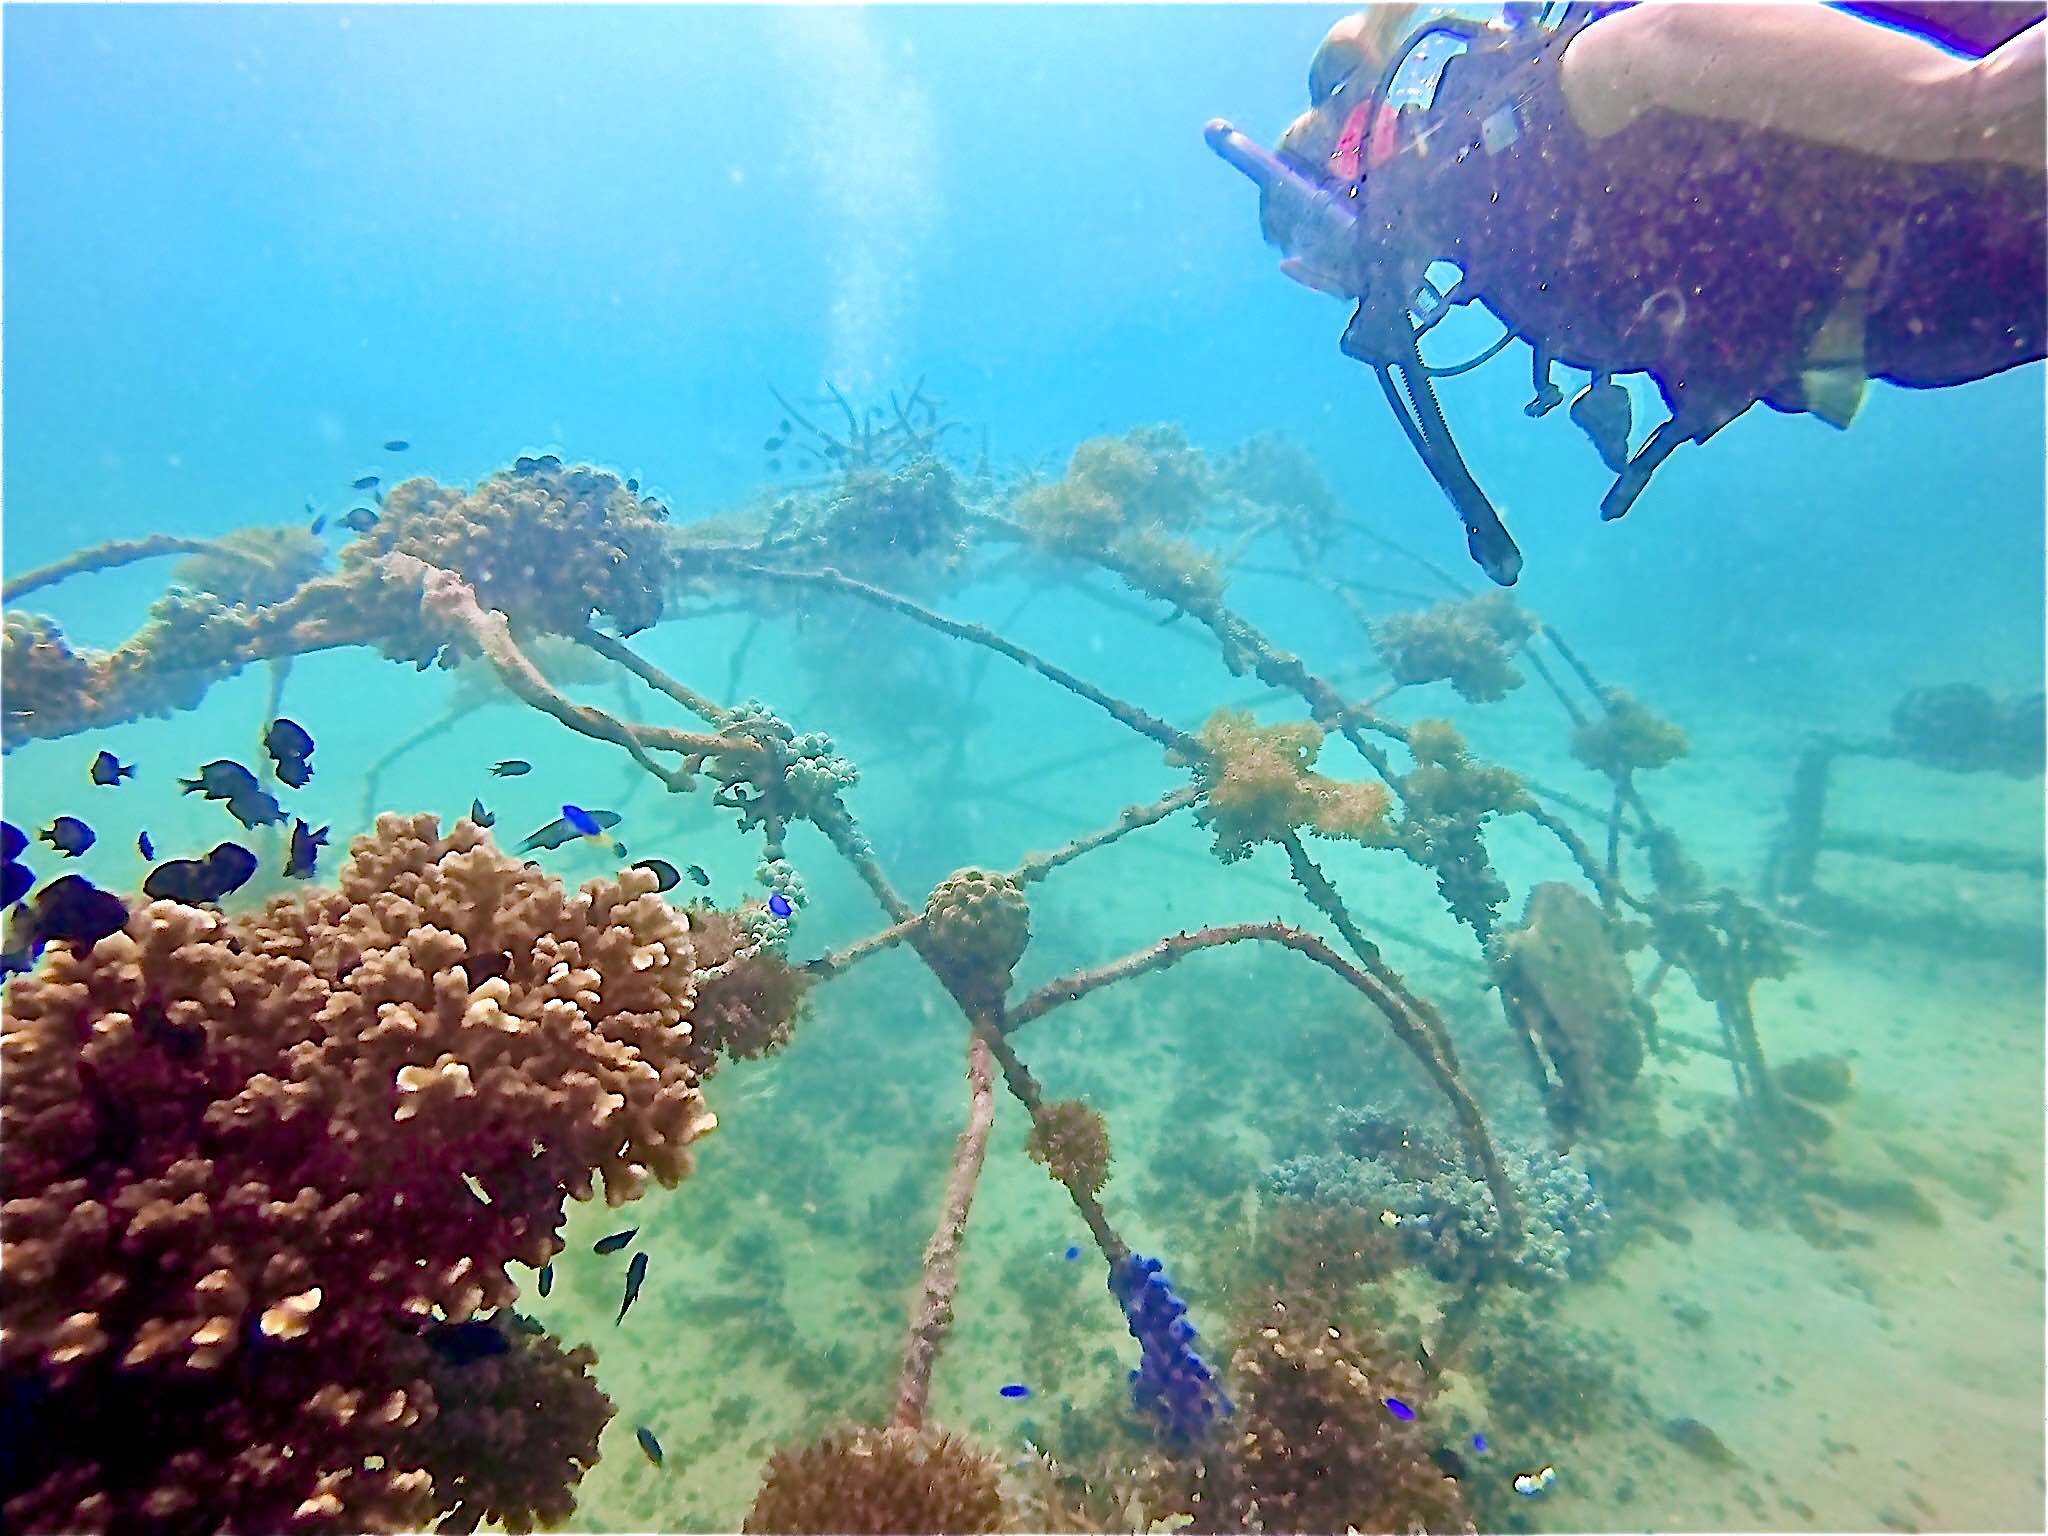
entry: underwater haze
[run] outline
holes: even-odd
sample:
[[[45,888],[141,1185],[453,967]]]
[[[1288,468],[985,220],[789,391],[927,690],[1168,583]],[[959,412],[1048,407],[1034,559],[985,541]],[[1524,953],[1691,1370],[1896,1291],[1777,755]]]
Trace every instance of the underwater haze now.
[[[1571,248],[1656,252],[1540,337],[1499,297],[1425,327],[1434,381],[1345,355],[1346,321],[1422,323],[1458,253],[1471,299],[1490,269],[1456,168],[1536,164],[1542,82],[1460,94],[1615,18],[1559,6],[1461,7],[1475,27],[1409,113],[1344,117],[1385,56],[1371,26],[1346,99],[1326,87],[1336,6],[29,6],[4,11],[4,729],[6,1069],[0,1076],[5,1524],[60,1530],[1907,1530],[2038,1528],[2043,1516],[2044,399],[2036,291],[2010,277],[1997,215],[1926,251],[1908,209],[2011,206],[2041,244],[2038,168],[1907,166],[1728,126],[1742,186],[1840,189],[1686,242],[1611,226]],[[2009,357],[1912,390],[1873,377],[1888,316],[1948,266],[2013,303]],[[1778,368],[1607,522],[1596,406],[1640,457],[1677,375],[1704,397],[1736,353]],[[1519,580],[1488,579],[1421,391],[1521,550]],[[1320,292],[1285,227],[1294,194],[1380,279]],[[1658,168],[1652,132],[1577,145],[1646,197],[1713,161]],[[1556,342],[1558,407],[1532,413],[1531,341]],[[1569,296],[1575,269],[1517,250],[1509,267]],[[1853,421],[1824,422],[1853,331]],[[1227,164],[1203,130],[1222,117],[1256,149]],[[1534,208],[1528,239],[1602,211]]]

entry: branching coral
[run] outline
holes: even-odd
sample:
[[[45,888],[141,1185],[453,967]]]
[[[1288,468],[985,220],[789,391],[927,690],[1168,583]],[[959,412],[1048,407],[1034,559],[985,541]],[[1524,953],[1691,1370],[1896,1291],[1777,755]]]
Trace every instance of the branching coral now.
[[[1431,1460],[1432,1440],[1420,1421],[1432,1395],[1419,1367],[1370,1333],[1338,1327],[1312,1302],[1277,1298],[1267,1307],[1232,1354],[1230,1374],[1239,1409],[1220,1450],[1208,1458],[1190,1501],[1194,1531],[1321,1532],[1451,1532],[1472,1530],[1459,1489]]]
[[[1536,633],[1536,622],[1505,593],[1495,592],[1475,598],[1441,603],[1424,613],[1395,615],[1374,627],[1372,641],[1396,682],[1407,687],[1445,679],[1461,697],[1476,703],[1498,700],[1525,681],[1509,660],[1514,650]]]
[[[388,493],[381,521],[345,549],[341,558],[345,576],[397,551],[461,576],[475,591],[482,606],[505,613],[520,633],[577,634],[598,614],[629,635],[659,620],[666,592],[674,585],[676,566],[667,537],[665,510],[638,497],[609,471],[527,460],[528,468],[492,474],[468,491],[419,478],[403,482]]]
[[[892,471],[871,467],[853,467],[841,477],[818,512],[799,531],[799,538],[850,570],[890,569],[908,562],[930,559],[942,566],[956,564],[966,555],[965,512],[955,475],[943,461],[925,454]]]
[[[708,1063],[709,1052],[719,1051],[737,1060],[770,1054],[788,1042],[800,1014],[806,988],[805,979],[778,950],[759,941],[737,915],[708,906],[696,906],[688,910],[691,943],[699,970],[691,1019],[691,1049]]]
[[[405,1335],[392,1340],[392,1363],[397,1374],[417,1377],[431,1393],[432,1410],[408,1438],[407,1450],[430,1476],[437,1506],[446,1511],[435,1528],[442,1533],[469,1533],[486,1520],[516,1536],[562,1524],[574,1511],[573,1489],[599,1457],[599,1438],[615,1410],[591,1374],[597,1356],[586,1344],[568,1352],[537,1326],[502,1310],[488,1321],[433,1325],[420,1340]]]
[[[1383,842],[1389,832],[1384,818],[1392,800],[1378,783],[1336,781],[1312,771],[1323,741],[1322,729],[1306,721],[1260,726],[1249,713],[1224,710],[1212,715],[1197,738],[1206,755],[1194,764],[1205,796],[1197,817],[1214,831],[1216,856],[1227,864],[1243,858],[1260,842],[1280,842],[1292,831],[1304,827],[1325,836],[1371,843]],[[1169,760],[1182,761],[1188,754],[1174,753]]]
[[[391,1331],[437,1311],[453,1322],[514,1299],[508,1263],[543,1264],[556,1250],[565,1199],[588,1196],[598,1173],[615,1202],[688,1171],[691,1143],[713,1127],[689,1050],[696,969],[687,930],[640,870],[569,895],[553,880],[494,851],[467,822],[442,839],[431,817],[386,817],[354,845],[334,891],[315,891],[238,919],[157,901],[87,953],[57,953],[8,989],[0,1099],[9,1154],[0,1171],[9,1262],[0,1273],[0,1364],[10,1398],[35,1402],[33,1455],[17,1459],[6,1494],[9,1523],[40,1528],[94,1528],[146,1520],[172,1529],[377,1530],[419,1525],[439,1497],[407,1437],[430,1419],[434,1395],[394,1369]]]
[[[1616,776],[1663,767],[1688,753],[1689,744],[1684,731],[1653,714],[1627,691],[1612,686],[1601,689],[1603,714],[1576,727],[1571,738],[1571,752],[1577,760],[1596,771]]]
[[[956,1435],[939,1430],[853,1426],[835,1431],[808,1447],[775,1451],[743,1529],[755,1536],[805,1536],[930,1533],[965,1536],[1004,1529],[999,1463]]]
[[[1096,1196],[1107,1182],[1111,1153],[1108,1129],[1100,1113],[1082,1100],[1070,1099],[1045,1103],[1026,1140],[1027,1155],[1048,1169],[1055,1179]]]
[[[1468,1171],[1456,1145],[1437,1133],[1368,1111],[1344,1110],[1332,1122],[1329,1151],[1304,1154],[1277,1165],[1268,1175],[1268,1189],[1277,1199],[1317,1208],[1356,1211],[1384,1224],[1408,1258],[1445,1283],[1460,1286],[1498,1277],[1523,1286],[1555,1281],[1589,1270],[1597,1260],[1611,1216],[1584,1172],[1560,1156],[1507,1142],[1498,1151],[1521,1210],[1524,1230],[1511,1239],[1499,1228],[1492,1190]]]
[[[221,548],[193,555],[172,566],[171,581],[190,590],[213,594],[225,602],[253,608],[280,602],[327,567],[327,549],[319,538],[298,525],[252,527],[235,531],[215,541]]]
[[[1493,868],[1480,833],[1488,817],[1523,812],[1533,804],[1519,776],[1506,769],[1480,762],[1469,753],[1459,732],[1446,720],[1421,720],[1408,729],[1408,746],[1417,763],[1401,780],[1401,815],[1393,829],[1392,840],[1416,862],[1435,871],[1441,893],[1452,912],[1484,938],[1490,931],[1508,890]]]

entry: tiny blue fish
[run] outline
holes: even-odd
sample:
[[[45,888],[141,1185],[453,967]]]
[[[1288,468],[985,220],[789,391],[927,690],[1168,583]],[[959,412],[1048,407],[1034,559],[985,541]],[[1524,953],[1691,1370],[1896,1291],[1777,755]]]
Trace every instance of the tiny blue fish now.
[[[685,872],[694,884],[707,889],[711,883],[711,878],[701,865],[693,864],[687,867]]]
[[[374,474],[369,474],[358,478],[352,482],[352,488],[356,490],[367,490],[378,485],[380,476]]]
[[[510,777],[522,776],[532,771],[531,764],[523,760],[513,759],[499,762],[490,769],[491,776]]]
[[[648,1255],[644,1250],[635,1253],[627,1273],[621,1307],[615,1321],[615,1326],[622,1322],[624,1317],[639,1295],[648,1267]]]
[[[6,860],[0,867],[0,907],[11,907],[25,897],[35,884],[35,876],[28,866],[13,860]]]
[[[625,483],[628,492],[637,494],[639,487],[639,483],[636,477],[629,477]]]
[[[1384,1406],[1397,1419],[1405,1422],[1414,1420],[1416,1416],[1413,1408],[1401,1399],[1389,1396],[1383,1399]]]
[[[638,1231],[638,1227],[611,1234],[598,1240],[593,1246],[593,1252],[602,1255],[607,1255],[617,1252],[631,1242]]]
[[[118,785],[122,780],[133,776],[135,769],[132,765],[122,765],[112,752],[102,750],[94,758],[90,768],[90,776],[94,784],[104,786]]]
[[[378,523],[378,516],[373,510],[367,507],[358,506],[353,508],[339,519],[342,526],[359,533],[366,532]]]
[[[315,517],[310,525],[308,530],[310,534],[317,536],[324,530],[327,519],[325,513]]]
[[[473,798],[472,806],[470,812],[470,818],[478,827],[489,828],[495,825],[496,817],[486,809],[479,798]]]
[[[1071,1245],[1065,1250],[1064,1259],[1070,1262],[1078,1260],[1082,1251],[1079,1245]]]
[[[1488,1449],[1488,1443],[1484,1435],[1476,1432],[1471,1438],[1472,1449],[1478,1453],[1484,1454]]]
[[[543,1266],[539,1272],[538,1283],[539,1295],[544,1299],[550,1295],[553,1286],[554,1274],[553,1263],[549,1262]]]
[[[645,1426],[638,1426],[636,1430],[636,1438],[641,1448],[650,1461],[657,1467],[663,1466],[663,1452],[658,1439],[653,1431]]]
[[[156,856],[153,843],[147,831],[143,830],[138,834],[137,843],[138,850],[144,858],[153,861]]]
[[[580,836],[593,837],[601,835],[603,828],[592,814],[575,805],[566,804],[562,805],[562,820]]]
[[[394,438],[383,443],[384,451],[396,453],[408,451],[410,444],[408,440]]]
[[[90,848],[96,840],[96,835],[86,823],[76,817],[58,816],[50,826],[39,834],[39,840],[47,842],[66,857],[78,857]]]
[[[776,917],[786,919],[792,915],[793,911],[792,905],[784,894],[778,891],[771,894],[767,903],[769,911]]]
[[[1029,1387],[1021,1384],[1012,1383],[1002,1386],[999,1390],[999,1395],[1007,1399],[1017,1400],[1027,1398],[1031,1395]]]

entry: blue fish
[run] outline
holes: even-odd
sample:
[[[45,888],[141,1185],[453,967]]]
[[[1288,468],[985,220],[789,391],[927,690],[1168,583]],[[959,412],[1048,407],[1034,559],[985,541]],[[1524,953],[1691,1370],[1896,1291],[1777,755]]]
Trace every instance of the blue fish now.
[[[287,878],[310,878],[314,873],[320,848],[327,844],[329,828],[310,829],[304,819],[295,819],[284,873]]]
[[[539,1295],[544,1299],[549,1296],[552,1289],[554,1276],[553,1263],[549,1262],[543,1266],[539,1272],[538,1283]]]
[[[622,1322],[624,1317],[639,1295],[646,1275],[649,1261],[647,1253],[643,1250],[635,1253],[627,1273],[622,1303],[615,1321],[615,1326]]]
[[[598,1240],[593,1246],[593,1251],[600,1255],[607,1255],[617,1252],[631,1242],[637,1234],[638,1227],[611,1234]]]
[[[1390,1396],[1383,1398],[1384,1405],[1395,1418],[1404,1422],[1413,1421],[1416,1417],[1414,1409],[1404,1401],[1398,1398]]]
[[[11,859],[0,865],[0,907],[11,907],[22,899],[35,884],[35,877],[29,867]]]
[[[1478,1453],[1484,1454],[1488,1449],[1488,1443],[1483,1433],[1475,1433],[1471,1438],[1472,1449]]]
[[[59,816],[38,837],[67,857],[77,858],[92,847],[97,836],[84,821],[72,816]]]
[[[325,513],[315,517],[309,527],[309,533],[316,536],[323,532],[327,519]]]
[[[122,765],[112,752],[102,750],[94,758],[90,768],[90,777],[95,785],[108,786],[118,785],[121,781],[134,775],[136,769],[131,765]]]
[[[601,835],[603,828],[591,813],[571,804],[563,804],[562,809],[562,820],[579,835],[586,837],[596,837]]]
[[[1064,1259],[1070,1262],[1078,1260],[1082,1251],[1079,1245],[1072,1245],[1065,1250]]]
[[[787,919],[793,914],[793,906],[784,894],[778,891],[771,894],[767,903],[769,911],[778,918]]]
[[[371,508],[358,506],[352,509],[338,520],[343,526],[357,533],[366,532],[378,523],[378,516]]]
[[[137,848],[143,858],[153,861],[156,856],[153,843],[146,829],[139,832],[137,839]]]
[[[1002,1386],[999,1390],[999,1395],[1006,1399],[1018,1400],[1028,1398],[1031,1394],[1030,1387],[1020,1384],[1012,1383]]]
[[[10,822],[0,822],[0,859],[11,860],[17,859],[27,848],[28,840],[22,831]]]
[[[370,474],[359,477],[351,483],[354,490],[366,490],[378,485],[380,476],[374,474]]]
[[[555,849],[580,837],[590,837],[593,833],[580,830],[566,815],[528,835],[516,851],[524,854],[540,849]],[[587,825],[596,829],[598,834],[618,824],[621,818],[617,812],[607,810],[587,811],[565,805],[564,812],[575,810]]]
[[[313,771],[309,760],[316,746],[310,735],[300,725],[286,717],[278,717],[268,727],[262,743],[273,760],[279,780],[291,788],[301,788],[310,780]]]
[[[644,1453],[657,1468],[663,1465],[663,1452],[659,1440],[651,1429],[643,1425],[636,1428],[636,1439]]]
[[[218,901],[245,883],[254,874],[258,862],[255,855],[241,845],[223,842],[210,851],[204,858],[195,860],[171,860],[157,866],[144,881],[143,894],[151,899],[168,899],[192,905]]]

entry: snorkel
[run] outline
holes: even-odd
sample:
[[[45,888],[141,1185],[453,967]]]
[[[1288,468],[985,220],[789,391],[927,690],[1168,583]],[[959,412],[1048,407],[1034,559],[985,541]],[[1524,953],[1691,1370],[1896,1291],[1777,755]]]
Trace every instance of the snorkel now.
[[[1222,118],[1210,121],[1204,135],[1214,152],[1260,187],[1266,236],[1283,250],[1282,271],[1314,288],[1358,301],[1341,343],[1344,353],[1371,366],[1399,426],[1460,517],[1473,560],[1499,585],[1513,585],[1521,571],[1522,555],[1458,450],[1434,389],[1433,378],[1466,371],[1498,354],[1508,337],[1463,364],[1435,368],[1422,361],[1419,339],[1463,299],[1427,281],[1428,257],[1399,238],[1410,221],[1397,215],[1392,194],[1376,194],[1375,182],[1393,160],[1418,152],[1419,110],[1394,106],[1395,82],[1421,43],[1445,36],[1471,47],[1490,37],[1524,36],[1543,8],[1519,7],[1505,30],[1441,15],[1413,31],[1390,51],[1368,95],[1354,101],[1330,161],[1332,171],[1357,179],[1320,181],[1259,147]],[[1370,56],[1323,89],[1323,106],[1360,78]]]

